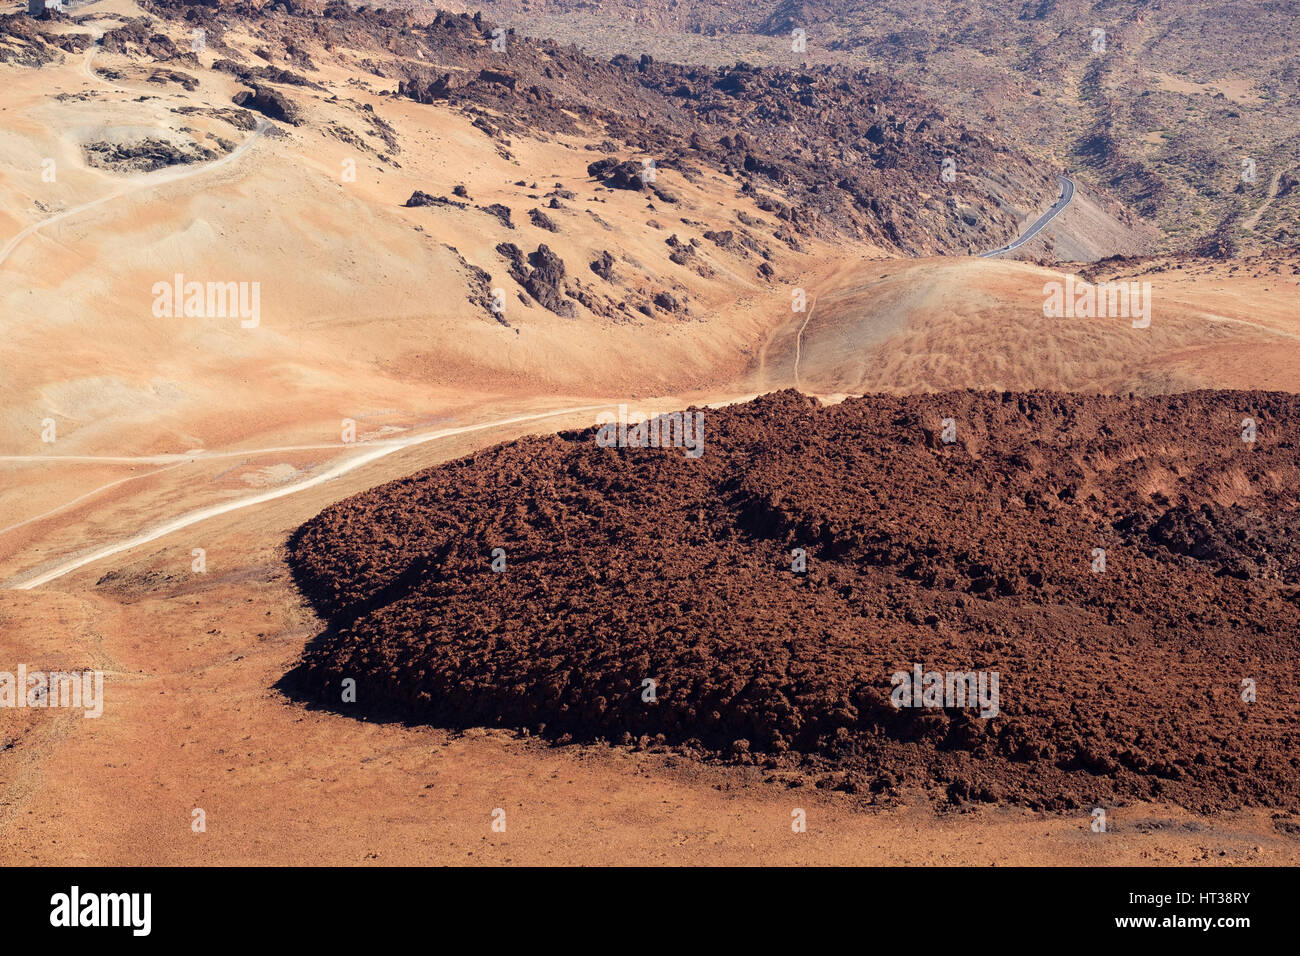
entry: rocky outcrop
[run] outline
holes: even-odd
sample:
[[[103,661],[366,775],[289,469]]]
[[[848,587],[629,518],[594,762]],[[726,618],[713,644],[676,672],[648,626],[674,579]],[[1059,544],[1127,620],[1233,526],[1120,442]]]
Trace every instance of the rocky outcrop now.
[[[0,64],[10,64],[29,67],[39,67],[59,59],[60,55],[56,46],[47,41],[36,20],[25,13],[0,15]]]
[[[508,229],[515,229],[512,219],[512,214],[510,208],[501,203],[495,203],[488,206],[477,207],[481,210],[497,219]]]
[[[609,188],[641,191],[647,189],[648,174],[644,165],[633,160],[620,161],[614,158],[606,158],[589,164],[587,168],[587,174]]]
[[[602,252],[601,256],[590,264],[590,270],[600,277],[611,282],[615,281],[613,268],[614,264],[614,259],[611,253],[607,250]]]
[[[571,47],[509,33],[507,54],[492,49],[492,23],[481,17],[440,12],[420,23],[403,11],[328,4],[322,12],[286,8],[256,20],[263,63],[253,66],[237,61],[235,49],[213,65],[256,87],[314,86],[306,76],[273,65],[282,62],[307,66],[306,49],[355,50],[370,70],[392,78],[398,96],[458,111],[492,139],[499,156],[513,160],[512,137],[586,136],[602,156],[589,171],[606,188],[652,194],[655,205],[678,202],[677,182],[664,183],[665,175],[688,180],[705,169],[717,170],[738,179],[746,205],[780,219],[778,241],[797,249],[804,236],[866,240],[884,249],[911,254],[956,252],[995,247],[1016,234],[1018,210],[1046,207],[1058,190],[1051,171],[979,132],[949,121],[914,88],[883,75],[838,66],[780,67],[739,64],[716,68],[682,66],[645,56],[598,59]],[[218,30],[221,22],[247,15],[243,7],[197,8],[177,0],[149,0],[149,10]],[[106,42],[145,56],[158,31],[147,18],[116,28]],[[961,173],[954,182],[940,179],[941,163],[952,157]],[[949,198],[966,210],[979,210],[973,221],[959,214]],[[155,43],[153,53],[170,55],[163,44]],[[931,193],[932,203],[919,200],[919,192]],[[769,223],[753,227],[773,234]]]
[[[206,162],[219,158],[225,151],[219,152],[196,143],[178,144],[164,139],[151,137],[129,143],[93,142],[83,146],[89,165],[118,172],[147,172],[172,166]]]
[[[529,211],[530,222],[537,227],[552,232],[558,232],[559,228],[552,219],[539,209],[534,208]]]
[[[428,206],[449,207],[461,209],[467,208],[468,204],[455,201],[443,196],[434,196],[416,189],[404,204],[405,207],[424,207]]]
[[[500,243],[495,250],[506,259],[508,264],[508,274],[536,301],[546,309],[564,317],[573,317],[577,314],[574,302],[567,297],[564,290],[565,264],[547,245],[541,244],[536,251],[528,255],[526,260],[521,250],[512,243]]]
[[[147,77],[147,82],[165,85],[169,83],[174,83],[191,92],[197,90],[199,86],[198,80],[191,75],[175,70],[159,69],[154,71]]]
[[[563,296],[562,286],[566,271],[563,261],[546,245],[542,244],[528,259],[531,268],[524,284],[528,292],[540,305],[557,314],[567,317],[572,317],[577,313],[573,304]]]
[[[301,125],[303,121],[298,106],[281,93],[267,86],[254,85],[251,91],[242,91],[233,98],[233,102],[242,107],[256,111],[272,119],[294,126]]]

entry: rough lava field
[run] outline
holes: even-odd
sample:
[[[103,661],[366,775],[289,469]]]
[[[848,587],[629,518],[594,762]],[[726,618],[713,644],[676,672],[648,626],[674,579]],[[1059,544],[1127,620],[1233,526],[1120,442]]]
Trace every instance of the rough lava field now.
[[[1300,401],[1283,393],[1197,393],[1146,399],[1031,393],[954,393],[902,398],[864,397],[828,407],[792,391],[707,413],[708,450],[696,459],[677,448],[597,447],[595,429],[513,442],[347,499],[304,525],[291,544],[291,566],[332,627],[312,644],[296,680],[319,701],[338,701],[343,679],[351,677],[364,710],[443,724],[523,727],[554,738],[676,744],[685,751],[781,771],[792,766],[825,773],[821,782],[880,802],[904,787],[939,789],[947,802],[1002,801],[1058,811],[1138,799],[1169,800],[1202,812],[1252,805],[1297,810],[1297,636],[1300,447],[1291,436]],[[989,720],[967,708],[894,707],[889,675],[917,664],[929,669],[1000,673],[1000,713]],[[1268,703],[1247,706],[1238,695],[1243,676],[1268,689]],[[1247,411],[1258,423],[1258,443],[1242,443],[1239,420]],[[959,423],[951,444],[940,438],[945,417]],[[806,549],[806,571],[791,571],[795,548]],[[642,700],[646,677],[658,684],[654,702]],[[1105,549],[1105,570],[1095,570],[1093,548]]]

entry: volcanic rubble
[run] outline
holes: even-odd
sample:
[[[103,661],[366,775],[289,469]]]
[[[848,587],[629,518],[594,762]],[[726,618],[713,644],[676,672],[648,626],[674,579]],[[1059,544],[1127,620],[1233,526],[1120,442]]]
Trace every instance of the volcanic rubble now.
[[[703,454],[692,458],[680,447],[600,447],[595,429],[513,441],[368,491],[330,507],[295,532],[288,552],[296,580],[329,624],[283,684],[300,696],[353,712],[453,727],[504,725],[557,740],[668,748],[707,760],[749,765],[889,803],[911,787],[954,805],[996,801],[1059,811],[1140,800],[1171,801],[1201,812],[1250,805],[1300,811],[1298,710],[1300,463],[1295,436],[1300,397],[1280,393],[1207,391],[1148,398],[967,391],[917,396],[870,396],[827,407],[789,390],[720,410],[705,410]],[[891,674],[926,670],[998,673],[998,713],[986,717],[970,706],[895,707]],[[342,681],[356,680],[357,704],[339,704]],[[1243,441],[1243,419],[1255,420],[1255,441]]]

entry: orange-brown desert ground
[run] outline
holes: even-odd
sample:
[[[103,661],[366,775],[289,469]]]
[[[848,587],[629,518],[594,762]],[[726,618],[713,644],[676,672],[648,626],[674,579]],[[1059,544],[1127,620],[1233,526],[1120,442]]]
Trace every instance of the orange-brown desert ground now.
[[[363,72],[364,58],[436,59],[437,48],[380,50],[350,35],[296,37],[314,65],[306,71],[255,23],[232,20],[215,46],[168,65],[197,81],[150,80],[160,61],[132,46],[63,50],[39,67],[0,58],[0,668],[105,672],[104,715],[90,720],[75,711],[0,709],[0,864],[1294,864],[1300,861],[1300,818],[1268,805],[1201,814],[1174,803],[1132,801],[1109,809],[1106,833],[1092,832],[1090,815],[985,803],[945,806],[918,786],[884,809],[793,775],[774,780],[761,766],[694,760],[668,745],[566,744],[505,728],[456,729],[352,717],[307,705],[276,687],[325,625],[295,584],[287,559],[290,535],[325,508],[365,490],[514,438],[588,427],[620,403],[655,411],[735,403],[791,387],[831,404],[851,395],[1035,389],[1145,396],[1207,388],[1300,391],[1300,250],[1259,248],[1216,259],[1161,251],[1090,198],[1019,258],[978,259],[928,233],[911,256],[867,231],[855,242],[813,228],[787,243],[781,202],[756,204],[739,168],[661,166],[657,179],[673,200],[604,185],[587,173],[606,134],[590,116],[573,128],[488,136],[469,112],[396,94],[391,71]],[[278,66],[307,72],[313,86],[279,85],[301,114],[296,126],[257,113],[246,130],[219,115],[249,83],[212,65],[270,43]],[[1066,276],[1152,283],[1152,325],[1136,330],[1128,318],[1044,318],[1043,287]],[[230,316],[157,317],[153,285],[180,273],[191,279],[260,282],[260,321],[249,329]],[[99,39],[142,15],[184,51],[191,26],[168,9],[97,0],[44,29]],[[213,157],[146,172],[91,164],[88,142],[132,143],[145,134],[213,150]],[[558,314],[509,272],[506,242],[530,253],[543,243],[566,264],[574,314]],[[1007,176],[1039,205],[1011,206],[992,249],[1055,199],[1055,185]],[[506,292],[503,315],[482,305],[477,269]],[[404,206],[415,191],[453,200],[453,205]],[[617,287],[588,267],[610,252]],[[748,230],[754,247],[702,238]],[[512,226],[481,210],[499,203],[511,210]],[[534,224],[528,209],[541,207],[558,231]],[[807,832],[792,832],[792,810],[806,810]],[[791,311],[794,288],[806,291],[809,309]]]

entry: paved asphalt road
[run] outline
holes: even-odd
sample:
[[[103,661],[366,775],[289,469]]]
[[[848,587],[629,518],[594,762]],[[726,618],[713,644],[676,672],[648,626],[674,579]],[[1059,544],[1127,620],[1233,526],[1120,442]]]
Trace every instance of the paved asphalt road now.
[[[1073,181],[1063,176],[1058,176],[1061,186],[1061,194],[1057,201],[1037,220],[1030,227],[1026,232],[1010,244],[995,250],[983,253],[979,256],[983,258],[994,257],[1015,250],[1030,240],[1067,207],[1074,197],[1075,185]]]

